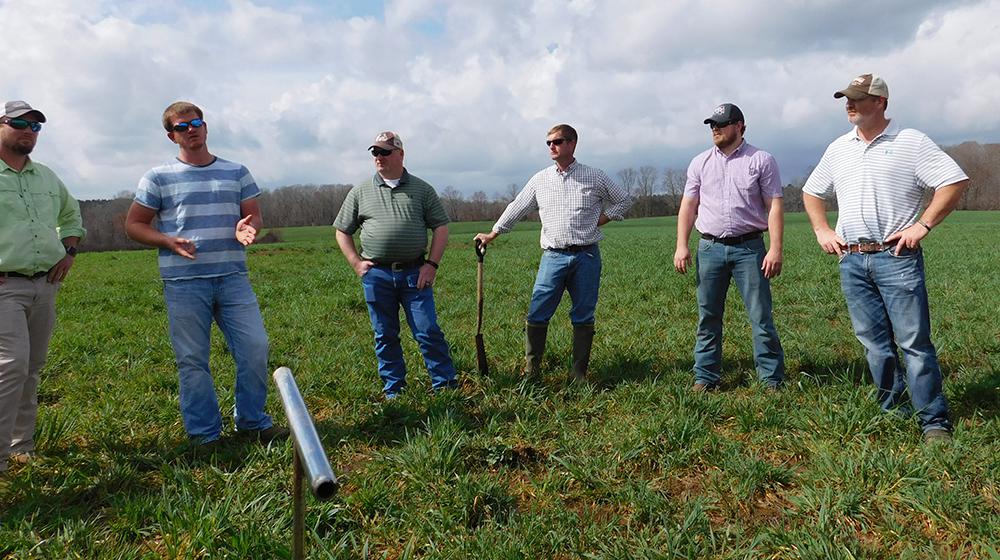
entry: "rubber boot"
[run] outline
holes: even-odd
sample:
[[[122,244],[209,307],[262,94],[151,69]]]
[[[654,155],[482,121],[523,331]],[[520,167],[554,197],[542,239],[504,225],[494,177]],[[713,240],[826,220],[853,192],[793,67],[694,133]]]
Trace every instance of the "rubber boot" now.
[[[572,369],[570,377],[570,381],[585,381],[590,358],[594,334],[594,324],[588,325],[573,325],[573,354]]]
[[[541,363],[545,348],[547,335],[548,324],[536,324],[526,323],[525,352],[525,376],[532,379],[538,379],[541,375]]]

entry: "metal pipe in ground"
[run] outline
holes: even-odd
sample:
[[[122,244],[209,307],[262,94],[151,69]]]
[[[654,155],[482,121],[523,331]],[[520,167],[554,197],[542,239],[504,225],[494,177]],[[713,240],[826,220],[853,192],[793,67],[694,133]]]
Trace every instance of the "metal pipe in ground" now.
[[[305,508],[303,486],[303,481],[307,480],[314,496],[319,500],[324,501],[331,498],[336,494],[338,483],[323,448],[314,424],[300,393],[290,369],[286,367],[281,367],[272,373],[285,411],[294,445],[293,484],[293,557],[297,560],[304,558],[304,526]]]

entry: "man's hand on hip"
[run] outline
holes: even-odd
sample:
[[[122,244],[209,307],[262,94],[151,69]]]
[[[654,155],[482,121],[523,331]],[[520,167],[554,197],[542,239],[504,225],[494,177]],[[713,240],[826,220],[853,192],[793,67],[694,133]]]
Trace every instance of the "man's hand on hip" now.
[[[62,282],[66,277],[75,259],[74,256],[67,254],[48,271],[47,280],[50,283]]]
[[[832,229],[829,228],[816,231],[817,242],[827,254],[836,254],[841,257],[847,247],[847,243]]]
[[[425,262],[419,269],[419,274],[416,287],[419,291],[427,287],[432,287],[436,277],[437,269],[433,266]]]
[[[888,245],[895,241],[898,243],[893,253],[898,256],[903,249],[915,250],[920,247],[920,241],[929,234],[929,230],[918,222],[903,230],[896,232],[885,239],[884,243]]]

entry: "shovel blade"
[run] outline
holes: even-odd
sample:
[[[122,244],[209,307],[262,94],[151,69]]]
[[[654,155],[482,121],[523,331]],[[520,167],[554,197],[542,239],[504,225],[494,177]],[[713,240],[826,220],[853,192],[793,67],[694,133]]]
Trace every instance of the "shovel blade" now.
[[[475,338],[478,370],[480,374],[484,376],[488,376],[489,372],[483,336],[482,334],[477,334]]]

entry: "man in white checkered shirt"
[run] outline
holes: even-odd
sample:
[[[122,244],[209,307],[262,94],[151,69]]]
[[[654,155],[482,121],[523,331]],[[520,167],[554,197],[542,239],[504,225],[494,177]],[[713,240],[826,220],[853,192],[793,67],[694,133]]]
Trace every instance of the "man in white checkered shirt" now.
[[[598,296],[601,268],[601,258],[598,243],[603,237],[600,227],[612,220],[622,220],[634,200],[603,171],[577,162],[574,157],[578,136],[572,126],[561,124],[549,130],[546,141],[551,157],[555,164],[536,173],[507,207],[490,232],[477,234],[474,239],[485,247],[499,235],[510,231],[517,222],[534,210],[538,210],[542,225],[540,240],[543,253],[533,290],[526,322],[526,375],[531,378],[538,378],[546,340],[548,324],[560,301],[564,290],[569,292],[572,302],[570,317],[573,327],[573,359],[570,379],[583,381],[586,377],[594,334],[594,318]]]
[[[803,188],[804,205],[821,247],[826,253],[839,255],[841,283],[857,339],[863,344],[881,407],[915,413],[927,442],[949,440],[951,427],[947,403],[942,391],[942,377],[930,332],[929,307],[920,241],[954,209],[968,184],[968,177],[955,162],[922,132],[900,126],[885,117],[889,94],[885,82],[877,75],[865,74],[854,79],[848,87],[834,94],[835,98],[846,97],[847,118],[856,128],[832,142]],[[824,201],[835,194],[839,211],[836,230],[829,228]],[[924,190],[933,190],[933,197],[921,215],[920,211]],[[903,401],[908,390],[911,403]]]

